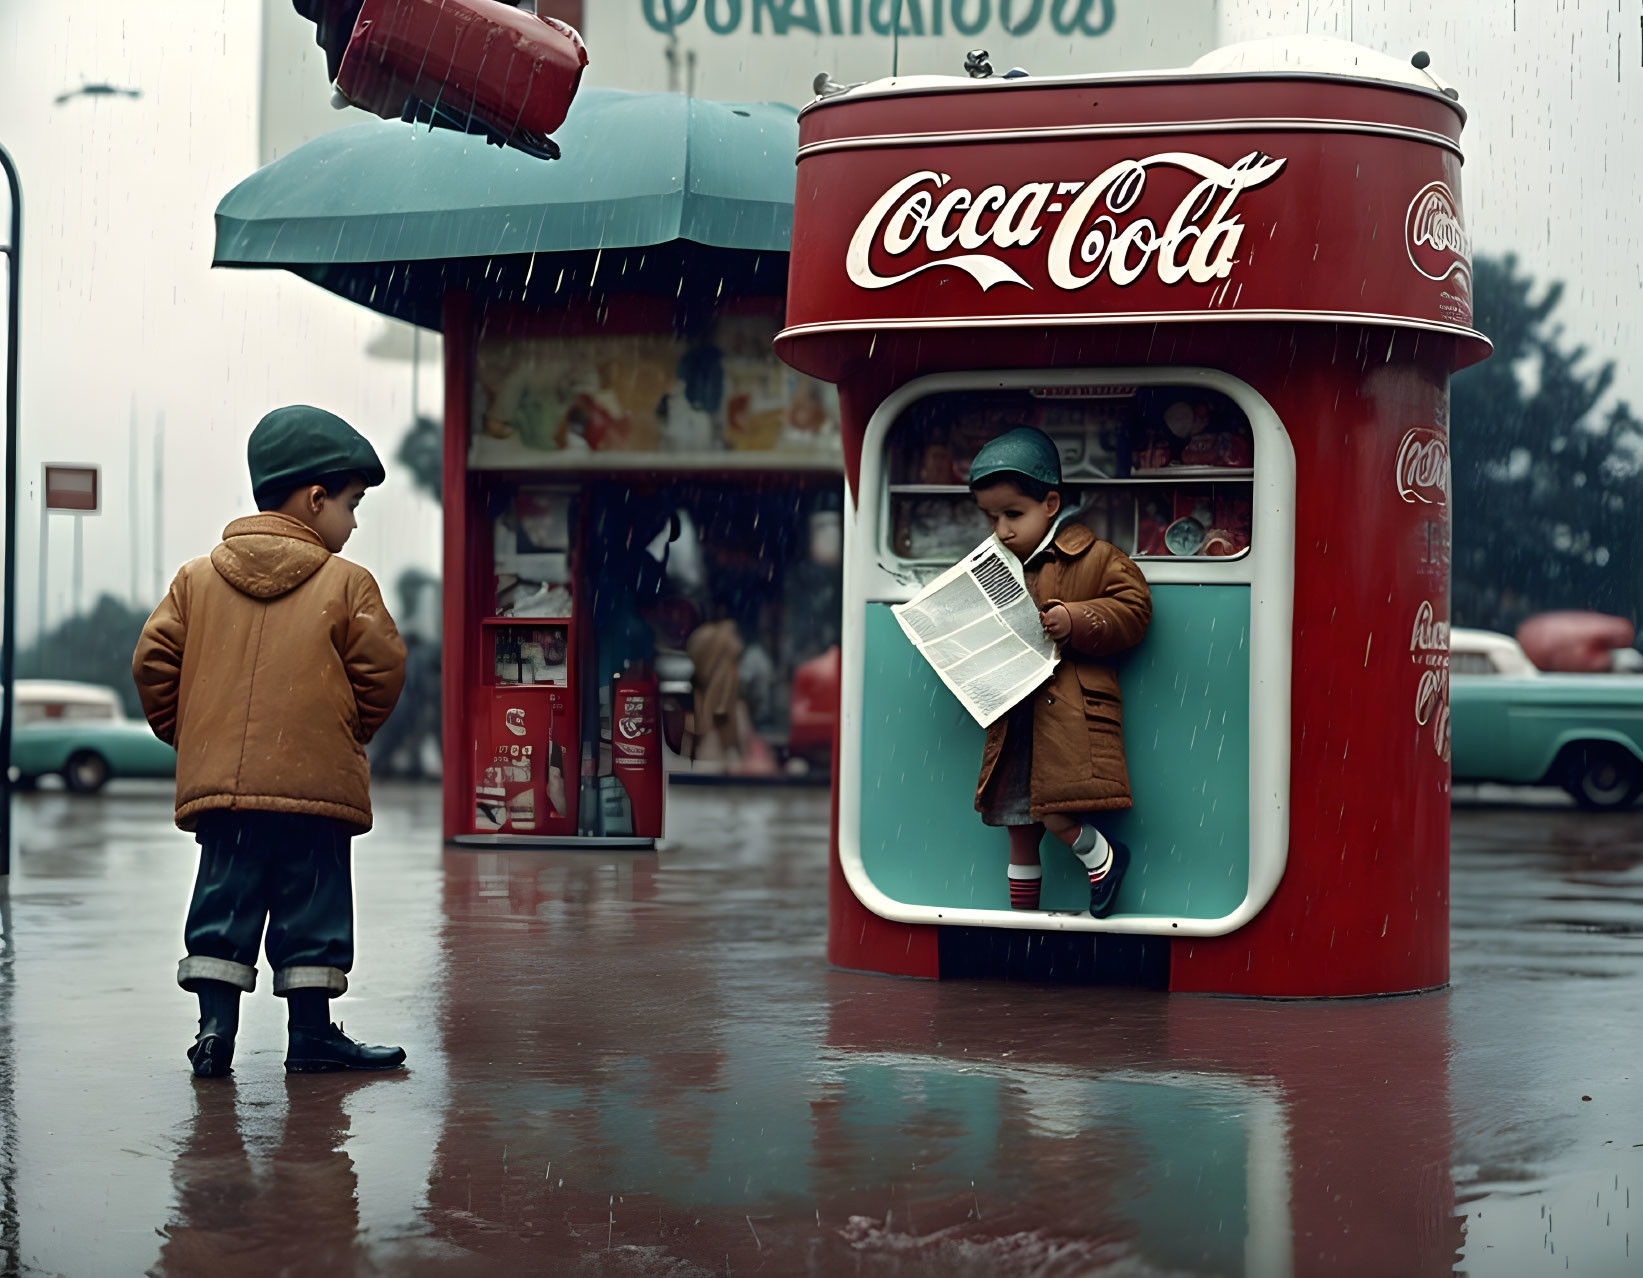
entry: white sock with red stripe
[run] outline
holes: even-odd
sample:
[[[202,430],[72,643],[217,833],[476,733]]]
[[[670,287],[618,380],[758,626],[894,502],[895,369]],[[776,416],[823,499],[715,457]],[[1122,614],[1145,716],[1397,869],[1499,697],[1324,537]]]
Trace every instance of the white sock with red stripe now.
[[[1108,872],[1112,865],[1112,847],[1095,827],[1086,823],[1082,827],[1078,838],[1071,847],[1071,851],[1086,868],[1092,884],[1099,882]]]
[[[1041,865],[1019,865],[1010,863],[1007,870],[1009,881],[1011,908],[1021,910],[1037,910],[1039,906],[1042,871]]]

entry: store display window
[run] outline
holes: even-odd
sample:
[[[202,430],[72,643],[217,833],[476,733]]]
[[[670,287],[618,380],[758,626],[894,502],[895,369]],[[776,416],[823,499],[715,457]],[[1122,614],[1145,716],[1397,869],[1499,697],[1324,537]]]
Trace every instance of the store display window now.
[[[991,439],[1021,425],[1043,429],[1059,446],[1066,489],[1063,505],[1096,534],[1138,559],[1216,559],[1246,555],[1251,541],[1254,450],[1251,428],[1241,409],[1226,394],[1197,387],[1057,387],[939,392],[910,404],[890,432],[884,550],[892,558],[919,564],[949,565],[988,536],[988,525],[968,490],[969,467],[979,449]]]
[[[495,682],[500,685],[568,686],[568,627],[565,623],[545,626],[489,627],[493,648]]]
[[[493,569],[495,577],[495,615],[501,617],[571,617],[570,514],[574,491],[525,486],[506,491],[504,508],[493,518]]]

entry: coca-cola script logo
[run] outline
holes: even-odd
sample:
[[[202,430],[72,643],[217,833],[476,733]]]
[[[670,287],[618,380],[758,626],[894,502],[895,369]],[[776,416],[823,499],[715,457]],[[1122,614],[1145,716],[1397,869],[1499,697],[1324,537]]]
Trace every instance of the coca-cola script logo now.
[[[1407,211],[1405,233],[1408,256],[1415,269],[1429,279],[1440,282],[1455,275],[1463,290],[1470,291],[1470,242],[1463,223],[1459,202],[1446,184],[1440,181],[1431,183],[1422,188],[1411,201]]]
[[[1404,502],[1432,505],[1446,505],[1450,483],[1450,459],[1446,434],[1431,428],[1413,428],[1406,433],[1399,446],[1396,464],[1396,474],[1399,494]]]
[[[1433,748],[1439,758],[1447,762],[1451,754],[1450,709],[1447,669],[1425,669],[1420,672],[1415,709],[1416,722],[1421,727],[1430,727]]]
[[[1049,279],[1062,290],[1079,290],[1104,277],[1119,286],[1130,285],[1151,269],[1166,286],[1187,280],[1200,285],[1229,276],[1244,228],[1232,207],[1243,192],[1273,180],[1286,162],[1254,151],[1228,166],[1195,153],[1169,152],[1116,162],[1090,181],[1033,181],[1011,190],[994,183],[977,192],[951,183],[951,175],[923,169],[900,179],[881,195],[855,229],[847,251],[848,277],[861,288],[882,290],[940,266],[965,271],[986,291],[1001,283],[1032,287],[1001,255],[1031,249],[1042,237],[1057,213],[1046,249]],[[1132,215],[1144,197],[1150,169],[1182,169],[1199,179],[1163,219]],[[878,274],[871,261],[875,252],[896,260],[920,244],[936,258],[896,273]]]
[[[1451,749],[1449,679],[1449,622],[1437,620],[1431,601],[1422,600],[1411,632],[1410,649],[1411,660],[1419,669],[1414,710],[1415,719],[1419,728],[1429,728],[1434,752],[1445,762],[1449,762]]]
[[[1419,606],[1411,634],[1410,647],[1411,657],[1418,662],[1428,655],[1441,655],[1446,666],[1450,638],[1448,622],[1436,619],[1434,607],[1429,600],[1423,600]]]

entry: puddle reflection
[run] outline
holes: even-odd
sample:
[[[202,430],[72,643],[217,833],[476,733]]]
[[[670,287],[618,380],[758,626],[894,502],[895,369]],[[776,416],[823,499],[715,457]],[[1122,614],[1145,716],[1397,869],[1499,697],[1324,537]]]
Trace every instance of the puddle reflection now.
[[[446,1038],[453,1101],[440,1142],[431,1223],[469,1248],[503,1260],[521,1218],[570,1245],[602,1233],[612,1246],[654,1247],[707,1268],[797,1262],[829,1268],[874,1260],[962,1271],[1080,1272],[1121,1260],[1143,1272],[1280,1275],[1376,1254],[1396,1274],[1450,1273],[1462,1240],[1450,1179],[1446,997],[1329,1005],[1263,1004],[1108,990],[1098,1003],[1060,989],[901,982],[827,971],[816,958],[739,952],[714,913],[677,908],[669,873],[652,856],[601,864],[512,853],[446,860],[446,909],[453,934]],[[473,1005],[496,1011],[483,1059],[472,1051]],[[644,945],[631,943],[643,916]]]
[[[368,971],[342,1011],[405,1042],[413,1069],[402,1078],[284,1077],[282,1011],[272,998],[251,999],[234,1082],[193,1084],[181,1060],[188,1014],[168,980],[191,867],[163,811],[97,810],[39,795],[23,804],[21,872],[12,884],[21,942],[0,968],[0,1271],[205,1273],[734,1272],[988,1275],[1388,1273],[1635,1273],[1629,1234],[1642,1234],[1635,1027],[1624,1015],[1639,990],[1643,816],[1596,842],[1573,813],[1456,814],[1453,991],[1428,997],[1298,1004],[995,983],[903,981],[830,970],[823,961],[825,797],[675,797],[673,849],[625,856],[441,850],[432,834],[436,794],[421,809],[399,802],[355,858]],[[116,1041],[127,1065],[111,1088],[107,1060],[79,1047]]]
[[[320,1079],[290,1076],[277,1096],[211,1079],[193,1083],[194,1111],[172,1165],[175,1202],[173,1218],[166,1228],[157,1269],[166,1273],[230,1272],[256,1252],[257,1264],[291,1272],[326,1273],[352,1272],[360,1258],[359,1182],[350,1152],[349,1101],[360,1092],[394,1087],[394,1078],[339,1075]]]

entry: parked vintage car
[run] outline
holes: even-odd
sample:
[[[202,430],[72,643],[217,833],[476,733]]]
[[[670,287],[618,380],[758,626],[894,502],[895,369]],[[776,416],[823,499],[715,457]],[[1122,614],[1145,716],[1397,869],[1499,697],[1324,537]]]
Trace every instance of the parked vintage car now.
[[[1450,672],[1452,774],[1455,781],[1562,786],[1583,808],[1614,809],[1628,807],[1643,790],[1643,679],[1634,674],[1551,674],[1538,671],[1515,639],[1503,634],[1457,628],[1451,632]]]
[[[173,777],[177,759],[173,748],[155,738],[146,723],[127,718],[114,690],[97,685],[47,680],[18,680],[15,687],[15,719],[11,765],[14,783],[26,788],[45,775],[59,775],[70,791],[89,794],[99,790],[111,779]]]

